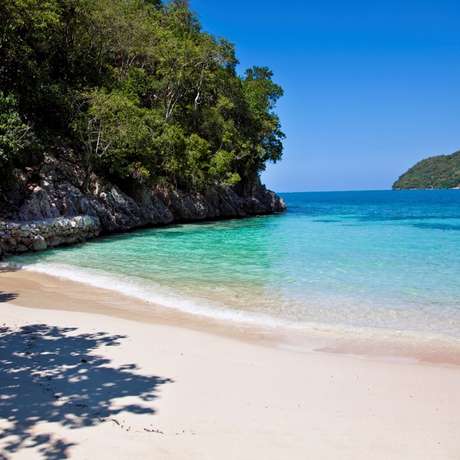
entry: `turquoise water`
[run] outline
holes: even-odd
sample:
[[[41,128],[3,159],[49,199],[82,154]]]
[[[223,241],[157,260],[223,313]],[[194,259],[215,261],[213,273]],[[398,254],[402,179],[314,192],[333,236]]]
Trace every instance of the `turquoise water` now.
[[[18,257],[14,260],[35,269],[115,289],[169,306],[214,316],[275,324],[290,324],[299,327],[317,325],[351,328],[372,328],[444,335],[460,339],[460,190],[446,191],[403,191],[304,193],[283,194],[290,210],[282,215],[237,220],[173,226],[166,228],[142,230],[101,239],[83,245]]]

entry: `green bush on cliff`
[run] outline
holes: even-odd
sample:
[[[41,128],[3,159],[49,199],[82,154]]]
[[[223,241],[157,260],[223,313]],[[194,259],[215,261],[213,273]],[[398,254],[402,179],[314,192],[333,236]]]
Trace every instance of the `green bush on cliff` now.
[[[0,167],[4,171],[12,167],[14,163],[19,161],[25,149],[30,148],[34,141],[34,137],[30,126],[23,121],[17,110],[15,97],[11,95],[6,95],[0,91]]]
[[[252,183],[267,162],[281,159],[283,134],[274,107],[283,90],[272,81],[272,72],[264,67],[252,67],[242,76],[237,73],[237,61],[233,45],[202,31],[198,19],[189,9],[186,1],[121,0],[11,0],[0,5],[0,86],[17,101],[18,120],[30,120],[41,142],[51,144],[63,139],[81,154],[81,161],[87,170],[109,175],[113,178],[167,182],[183,188],[197,188],[216,183],[234,184],[241,181],[242,185]],[[9,112],[2,105],[3,117]]]

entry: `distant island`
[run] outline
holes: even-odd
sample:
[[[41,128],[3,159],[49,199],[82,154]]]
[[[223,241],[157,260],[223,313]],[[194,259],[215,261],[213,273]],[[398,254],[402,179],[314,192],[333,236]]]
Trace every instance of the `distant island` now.
[[[452,154],[430,157],[419,162],[402,175],[399,178],[393,185],[393,189],[447,189],[460,188],[460,150]]]

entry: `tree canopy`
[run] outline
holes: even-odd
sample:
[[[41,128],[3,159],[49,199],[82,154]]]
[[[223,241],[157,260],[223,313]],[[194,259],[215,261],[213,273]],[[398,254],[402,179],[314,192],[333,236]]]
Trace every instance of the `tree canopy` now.
[[[163,3],[158,0],[10,0],[0,5],[0,165],[16,165],[24,161],[28,149],[46,149],[63,139],[78,152],[88,172],[102,172],[114,178],[152,183],[165,182],[184,188],[197,188],[212,184],[251,184],[269,161],[276,162],[282,157],[282,134],[279,119],[274,111],[276,102],[284,91],[272,81],[273,73],[266,67],[254,67],[239,76],[234,45],[203,31],[197,18],[190,10],[186,1],[177,0]]]
[[[402,175],[393,185],[393,189],[439,189],[460,188],[460,150],[450,155],[443,155],[431,157],[423,160],[419,162]]]

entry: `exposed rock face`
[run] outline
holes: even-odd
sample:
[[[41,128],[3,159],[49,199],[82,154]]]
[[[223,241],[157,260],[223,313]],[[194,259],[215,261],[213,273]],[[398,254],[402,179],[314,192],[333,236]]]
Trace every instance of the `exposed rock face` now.
[[[83,241],[103,233],[121,232],[140,227],[162,225],[180,222],[243,217],[281,212],[286,209],[283,200],[260,184],[256,184],[250,193],[239,194],[231,187],[212,187],[204,193],[186,193],[166,187],[158,187],[154,188],[138,187],[135,192],[128,194],[109,182],[93,175],[89,184],[84,184],[82,171],[78,166],[69,162],[60,162],[49,156],[38,171],[29,171],[29,177],[25,172],[18,173],[18,187],[8,195],[8,206],[4,206],[3,219],[0,223],[0,254],[18,253],[30,250],[38,251],[53,246]]]
[[[51,247],[67,244],[78,243],[97,236],[100,232],[100,223],[97,218],[89,216],[77,216],[72,218],[59,217],[45,220],[25,223],[23,222],[0,222],[0,255],[5,254],[21,253],[28,251],[41,251]]]

